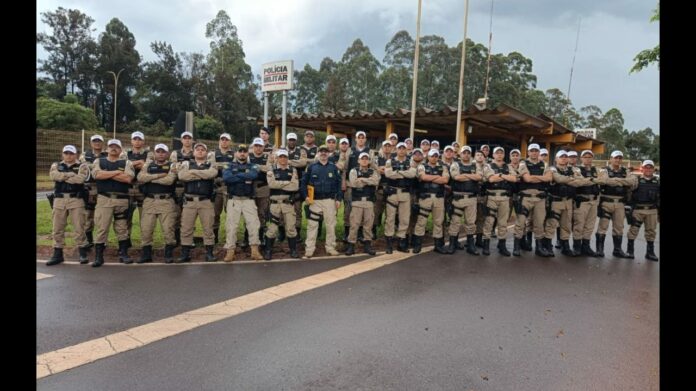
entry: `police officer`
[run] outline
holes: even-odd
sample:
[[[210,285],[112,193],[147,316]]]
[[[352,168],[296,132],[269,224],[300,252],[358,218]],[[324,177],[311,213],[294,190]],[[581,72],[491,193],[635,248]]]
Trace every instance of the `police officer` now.
[[[415,248],[416,239],[414,233],[415,227],[419,214],[419,205],[418,186],[419,182],[417,176],[414,176],[411,182],[410,189],[411,210],[407,232],[407,241],[411,247]],[[417,171],[418,166],[425,163],[424,154],[420,148],[415,148],[410,159],[410,167]]]
[[[425,139],[420,142],[420,148],[422,152],[424,160],[427,160],[428,154],[431,147],[431,144],[429,140]]]
[[[268,128],[264,126],[260,129],[259,133],[259,137],[263,140],[264,145],[263,152],[268,155],[266,156],[271,156],[271,154],[275,147],[274,146],[269,140],[270,138],[270,132]]]
[[[656,235],[656,227],[659,219],[660,197],[660,178],[654,175],[654,162],[651,160],[644,160],[641,165],[642,171],[642,175],[638,180],[631,197],[632,217],[631,225],[627,234],[628,244],[627,254],[630,259],[634,259],[634,240],[638,235],[641,225],[645,222],[645,230],[644,235],[647,242],[647,246],[645,258],[658,263],[658,258],[654,251],[654,243]]]
[[[354,168],[358,167],[358,156],[363,152],[371,153],[369,148],[366,144],[366,134],[363,130],[356,133],[355,145],[350,148],[343,158],[348,162],[344,164],[346,176]],[[350,216],[351,208],[351,190],[350,185],[346,179],[347,185],[344,200],[345,200],[344,217],[344,240],[347,241],[347,236],[350,229],[349,223],[349,219],[346,219],[346,216]],[[358,232],[358,240],[362,240],[363,236],[362,227]],[[376,165],[372,167],[376,169]]]
[[[450,183],[445,185],[445,219],[443,225],[443,231],[447,232],[449,225],[451,221],[453,212],[452,201],[452,195],[451,184],[452,180],[450,174]],[[443,152],[441,156],[441,160],[448,171],[450,167],[455,161],[454,157],[455,153],[454,148],[450,145],[444,146]]]
[[[567,150],[568,160],[568,166],[573,168],[577,167],[577,161],[578,155],[576,151],[572,150]],[[560,230],[561,232],[560,225],[556,232],[556,236],[557,242],[554,248],[562,248],[562,244],[560,236]],[[580,243],[578,243],[578,247],[576,249],[575,242],[574,243],[573,251],[580,255],[581,250],[580,247]],[[583,186],[582,188],[587,186]]]
[[[593,178],[594,183],[576,188],[575,203],[573,213],[573,250],[583,255],[594,257],[598,255],[591,248],[590,243],[596,222],[600,191],[597,168],[592,166],[592,162],[594,154],[591,150],[583,150],[581,153],[581,159],[582,163],[579,167],[581,175],[586,178]]]
[[[85,182],[85,189],[88,193],[88,198],[85,205],[85,219],[84,226],[85,232],[88,242],[88,247],[92,248],[93,244],[94,212],[97,200],[97,190],[94,178],[90,174]],[[80,161],[84,163],[87,163],[90,168],[95,159],[108,156],[107,152],[103,150],[104,144],[104,140],[101,135],[95,134],[90,139],[91,150],[83,151]]]
[[[224,171],[223,176],[228,192],[226,231],[226,242],[225,247],[227,251],[224,262],[234,262],[238,227],[240,219],[243,215],[245,222],[246,229],[249,233],[249,242],[251,246],[251,256],[254,261],[263,259],[259,249],[260,239],[258,235],[260,224],[257,208],[254,198],[254,181],[259,174],[259,167],[248,160],[248,147],[244,144],[237,146],[236,160]]]
[[[310,130],[306,130],[304,134],[304,144],[300,147],[306,151],[307,158],[309,162],[313,162],[317,153],[317,146],[315,143],[315,135],[314,131]]]
[[[616,150],[611,153],[611,165],[605,168],[601,168],[598,175],[599,179],[603,184],[601,187],[600,202],[598,208],[598,216],[600,220],[596,236],[596,243],[597,247],[596,252],[599,257],[604,257],[604,243],[610,220],[612,221],[612,235],[614,247],[613,256],[626,259],[626,255],[621,248],[624,226],[626,197],[629,190],[634,187],[637,180],[636,176],[629,176],[626,168],[621,165],[624,154],[620,151]]]
[[[531,251],[532,235],[534,235],[536,246],[535,254],[545,257],[550,256],[542,242],[545,234],[544,225],[546,214],[546,200],[548,187],[552,179],[552,174],[539,157],[540,149],[539,144],[533,143],[528,146],[528,159],[520,162],[518,174],[521,179],[519,186],[519,193],[520,199],[516,213],[516,221],[514,231],[514,242],[513,255],[520,256],[520,248]],[[531,228],[526,234],[525,241],[525,230],[528,220],[532,221]],[[520,244],[526,242],[524,247]]]
[[[50,178],[55,182],[52,206],[52,215],[53,227],[52,234],[54,245],[53,255],[46,265],[50,266],[58,264],[64,261],[63,251],[65,231],[68,217],[70,217],[76,237],[75,241],[79,251],[79,260],[82,265],[89,262],[87,256],[88,244],[84,229],[85,210],[84,191],[84,182],[89,176],[89,169],[88,165],[77,160],[77,151],[74,145],[65,145],[62,152],[63,158],[60,162],[51,164],[49,174]]]
[[[212,262],[217,261],[213,253],[215,239],[213,230],[214,210],[213,202],[214,192],[214,179],[217,175],[218,171],[214,164],[208,158],[208,147],[202,143],[196,143],[194,147],[194,156],[192,160],[182,162],[177,168],[178,179],[184,183],[184,203],[181,218],[181,239],[182,251],[181,256],[175,261],[179,263],[191,261],[190,252],[193,247],[193,236],[197,216],[200,220],[203,231],[204,244],[206,249],[206,262]]]
[[[326,239],[325,244],[327,253],[334,256],[339,254],[335,248],[335,230],[337,210],[343,197],[341,190],[341,176],[335,164],[328,162],[328,147],[323,145],[318,148],[320,160],[310,165],[302,179],[300,190],[302,198],[309,204],[309,209],[306,245],[305,252],[305,258],[311,258],[315,252],[317,231],[322,216],[326,224]],[[313,200],[308,197],[308,186],[314,186],[314,196]]]
[[[120,140],[112,139],[107,142],[108,156],[94,160],[90,174],[95,178],[98,194],[95,212],[95,222],[96,234],[95,241],[96,255],[92,267],[100,267],[104,262],[103,254],[108,237],[109,228],[113,216],[113,227],[118,239],[119,247],[118,253],[120,262],[127,264],[134,262],[128,257],[128,243],[127,216],[129,204],[129,192],[130,186],[135,177],[132,162],[128,160],[120,159],[122,147]]]
[[[398,251],[404,252],[408,252],[408,243],[406,237],[408,227],[411,214],[411,199],[410,190],[414,179],[416,175],[416,168],[411,166],[409,159],[406,156],[407,151],[405,143],[401,142],[397,144],[397,155],[385,162],[385,175],[387,179],[387,183],[384,191],[387,197],[386,202],[386,216],[384,233],[386,241],[386,253],[392,254],[392,243],[394,238],[397,215],[398,213],[398,230],[395,235],[398,239]]]
[[[413,140],[410,138],[406,138],[404,141],[405,146],[406,144],[407,153],[407,157],[410,160],[412,154],[414,149]]]
[[[143,204],[143,213],[140,221],[142,249],[142,254],[137,263],[152,262],[152,238],[158,218],[165,241],[165,263],[173,263],[173,250],[177,244],[174,233],[174,225],[176,221],[176,204],[174,200],[175,185],[177,174],[175,165],[168,161],[169,149],[165,144],[156,144],[155,149],[154,159],[148,162],[137,176],[138,182],[142,184],[141,188],[145,198]]]
[[[449,181],[449,172],[441,161],[439,161],[440,154],[437,149],[431,149],[428,154],[428,163],[419,165],[417,169],[417,176],[419,180],[419,184],[418,188],[419,206],[418,219],[414,230],[415,242],[413,253],[420,253],[422,245],[422,239],[425,233],[426,226],[429,215],[432,213],[433,217],[433,236],[435,240],[435,251],[444,254],[449,254],[448,250],[444,246],[444,234],[443,230],[444,212],[444,200],[445,186]]]
[[[340,149],[338,149],[337,140],[334,135],[327,135],[326,140],[326,144],[329,150],[328,158],[331,163],[337,164],[340,158]],[[319,160],[318,155],[314,159],[315,162]]]
[[[452,204],[453,208],[452,219],[449,228],[449,236],[450,240],[449,253],[453,254],[457,249],[461,249],[458,240],[462,217],[465,219],[465,232],[467,239],[467,244],[466,249],[467,253],[474,255],[479,255],[475,245],[474,239],[475,225],[477,209],[477,197],[480,192],[480,183],[482,179],[483,171],[477,167],[471,156],[471,147],[467,145],[461,148],[461,160],[453,162],[450,168],[450,181],[452,189]]]
[[[339,157],[337,162],[335,163],[341,174],[342,179],[341,190],[344,194],[343,205],[344,203],[344,209],[343,218],[344,228],[342,241],[347,243],[347,239],[349,232],[349,225],[345,225],[346,216],[348,216],[346,211],[349,210],[350,199],[349,198],[350,194],[347,190],[349,189],[348,184],[348,172],[347,168],[348,164],[348,159],[347,157],[350,152],[350,141],[345,137],[340,139],[339,144]]]
[[[486,190],[487,199],[486,204],[486,208],[487,214],[483,231],[483,249],[482,253],[485,255],[490,255],[490,240],[494,225],[497,219],[498,242],[497,246],[499,253],[505,256],[511,256],[510,252],[506,248],[507,224],[510,216],[510,201],[512,186],[517,180],[517,172],[508,164],[503,161],[505,154],[503,147],[494,147],[493,155],[495,160],[489,165],[484,167],[483,174],[484,179],[487,183]]]
[[[541,148],[540,151],[540,158],[544,163],[546,168],[550,167],[549,166],[549,153],[547,149],[545,148]]]
[[[364,252],[370,255],[375,255],[375,251],[371,247],[372,233],[369,229],[373,226],[374,214],[374,205],[377,187],[381,180],[381,176],[378,170],[375,170],[370,167],[370,155],[366,152],[362,152],[359,156],[359,167],[353,168],[349,174],[349,181],[351,189],[352,205],[350,217],[350,229],[346,251],[346,255],[351,255],[355,253],[354,247],[357,239],[357,230],[362,225],[364,234]]]
[[[483,153],[484,159],[484,161],[488,164],[492,163],[493,159],[490,156],[490,149],[489,145],[485,144],[484,144],[480,147],[480,151]]]
[[[289,160],[289,165],[295,168],[298,174],[298,178],[301,180],[307,166],[311,162],[308,158],[307,153],[305,149],[297,146],[297,135],[294,133],[288,133],[286,137],[287,143],[287,148]],[[303,200],[298,194],[294,202],[295,213],[297,218],[295,229],[300,237],[302,216],[302,204]],[[283,229],[283,225],[280,228],[281,231],[280,236],[284,236]]]
[[[390,133],[387,139],[390,142],[391,146],[391,154],[390,158],[392,158],[396,156],[396,146],[398,143],[398,135],[395,133]]]
[[[576,151],[572,150],[569,150],[567,151],[568,155],[568,165],[571,167],[577,167],[578,165],[578,154]]]
[[[483,247],[483,231],[486,215],[486,200],[485,187],[486,183],[481,183],[481,191],[477,199],[476,229],[476,239],[475,243],[476,247]],[[482,151],[475,151],[474,160],[481,173],[488,164]]]
[[[186,131],[181,134],[182,149],[178,150],[174,150],[170,155],[170,161],[180,166],[182,162],[192,160],[194,156],[193,153],[193,133]],[[175,192],[177,199],[177,219],[175,225],[175,234],[177,245],[179,245],[180,240],[181,215],[183,203],[184,185],[182,181],[177,181],[176,184]]]
[[[385,201],[384,188],[387,182],[387,178],[385,175],[385,164],[392,156],[392,145],[389,140],[385,140],[382,144],[382,147],[374,158],[372,162],[374,166],[377,166],[377,170],[380,176],[380,180],[376,192],[374,204],[374,216],[372,230],[372,238],[377,238],[377,228],[381,223],[383,214],[385,207]]]
[[[231,137],[229,133],[224,133],[220,135],[218,148],[209,154],[209,160],[215,161],[215,166],[218,170],[218,174],[214,181],[215,186],[214,219],[213,227],[216,245],[219,241],[219,231],[221,214],[227,202],[227,190],[222,177],[224,171],[234,159],[234,152],[231,147]]]
[[[269,153],[263,152],[264,145],[262,138],[255,138],[252,143],[252,153],[249,154],[249,162],[257,166],[259,171],[257,177],[254,181],[254,199],[257,209],[258,218],[260,223],[258,230],[258,235],[259,239],[265,238],[264,232],[265,230],[265,224],[268,219],[270,190],[268,186],[267,178],[267,174],[271,169],[273,158]],[[245,242],[248,242],[248,230],[245,230]]]
[[[296,218],[295,210],[292,203],[299,188],[299,181],[296,169],[288,164],[288,152],[284,149],[278,149],[276,152],[276,162],[266,174],[270,190],[270,215],[268,228],[266,232],[266,244],[264,248],[264,259],[269,260],[272,258],[272,250],[281,220],[287,229],[286,235],[287,235],[291,258],[299,258],[297,250],[297,231],[295,230]]]
[[[150,150],[144,146],[144,135],[141,131],[132,132],[131,139],[131,148],[127,149],[121,154],[120,158],[129,160],[132,162],[136,178],[146,162],[153,160],[154,156]],[[127,218],[128,228],[128,246],[131,247],[132,220],[134,215],[135,208],[137,207],[141,220],[142,218],[142,209],[144,198],[144,194],[139,190],[140,184],[135,181],[131,186],[129,193],[130,197],[128,219]]]

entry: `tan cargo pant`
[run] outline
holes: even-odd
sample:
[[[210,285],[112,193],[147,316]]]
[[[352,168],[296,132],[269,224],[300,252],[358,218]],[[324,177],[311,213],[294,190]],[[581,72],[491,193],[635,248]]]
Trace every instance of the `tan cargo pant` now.
[[[254,198],[257,209],[257,213],[260,224],[260,227],[265,227],[265,223],[268,217],[269,208],[270,204],[269,201],[270,193],[270,189],[268,185],[256,188],[255,198]]]
[[[129,190],[130,201],[133,205],[137,206],[139,217],[142,220],[143,215],[142,212],[143,203],[145,198],[144,194],[139,190],[139,185],[133,185]],[[128,217],[127,222],[128,236],[131,237],[132,225],[132,221],[135,214],[135,209],[132,214]]]
[[[157,220],[159,220],[166,245],[174,245],[176,242],[174,230],[175,229],[176,213],[175,209],[176,205],[173,198],[161,199],[157,199],[146,197],[143,203],[143,211],[142,218],[140,222],[141,236],[142,246],[151,246],[153,241],[153,234],[156,226]]]
[[[551,206],[551,210],[546,219],[545,224],[545,238],[550,239],[554,239],[560,220],[560,240],[569,240],[572,227],[571,224],[571,219],[573,211],[573,198],[568,198],[561,201],[552,201]]]
[[[443,237],[444,205],[444,197],[437,198],[433,193],[428,197],[419,199],[420,210],[414,232],[415,236],[424,236],[426,228],[428,217],[432,212],[433,218],[433,238],[439,239]]]
[[[597,215],[597,210],[599,201],[596,199],[589,201],[583,201],[578,205],[580,206],[573,209],[573,240],[590,240],[594,231]]]
[[[497,218],[497,235],[500,240],[505,240],[507,235],[507,226],[510,215],[510,197],[506,196],[488,195],[486,205],[487,209],[483,231],[483,239],[490,239],[493,229],[494,224]]]
[[[625,204],[622,202],[612,202],[608,198],[600,199],[599,209],[601,207],[606,217],[600,218],[597,233],[604,235],[607,233],[610,219],[611,217],[612,225],[612,236],[622,236],[623,234],[625,214]]]
[[[84,229],[85,209],[84,199],[80,198],[62,198],[55,197],[52,212],[53,224],[52,235],[54,244],[53,248],[63,248],[65,244],[64,240],[65,236],[65,228],[67,224],[68,217],[70,217],[75,235],[75,242],[78,247],[84,247],[87,243]]]
[[[213,202],[209,199],[199,200],[197,196],[186,196],[184,197],[194,197],[192,202],[185,198],[181,216],[181,246],[193,246],[193,239],[196,217],[200,218],[201,224],[203,231],[204,245],[214,245],[214,234],[213,230],[214,210]]]
[[[521,197],[522,208],[525,208],[528,212],[526,217],[523,213],[516,214],[516,222],[514,230],[514,237],[521,240],[527,231],[532,230],[536,239],[540,239],[544,237],[544,225],[546,214],[546,199],[544,198],[523,196],[525,197]],[[531,215],[531,219],[527,217]]]
[[[282,224],[286,229],[286,236],[289,238],[293,238],[297,236],[297,232],[295,227],[296,223],[296,218],[294,206],[291,202],[284,202],[271,199],[270,204],[270,221],[266,233],[266,237],[273,239],[277,238],[278,226]],[[289,200],[289,196],[278,196],[280,197],[284,197]]]
[[[310,216],[307,216],[307,233],[305,254],[313,254],[316,248],[316,240],[318,228],[318,220],[320,216],[323,216],[326,227],[326,234],[325,247],[327,251],[331,250],[335,250],[335,244],[336,238],[335,234],[336,216],[337,213],[335,199],[324,199],[320,200],[316,200],[309,206]]]
[[[261,243],[258,234],[260,223],[258,217],[256,204],[253,198],[233,196],[227,203],[226,236],[226,242],[224,248],[230,250],[234,250],[236,245],[237,237],[237,233],[240,221],[243,216],[249,235],[249,244],[253,246],[257,246]]]
[[[410,197],[412,209],[412,213],[410,213],[409,224],[408,223],[407,235],[413,235],[415,230],[415,226],[418,218],[419,213],[413,213],[413,208],[414,206],[419,204],[419,199],[417,195],[417,193],[410,193]]]
[[[86,232],[94,230],[94,217],[97,198],[98,193],[97,188],[95,183],[91,183],[85,186],[88,187],[89,197],[90,202],[94,206],[85,205],[84,231]]]
[[[398,210],[398,230],[396,233],[396,237],[404,239],[406,235],[411,215],[411,196],[408,190],[394,188],[398,193],[390,195],[386,201],[386,216],[384,233],[386,237],[394,237],[397,212]]]
[[[376,190],[376,196],[374,204],[374,211],[373,216],[374,214],[373,225],[378,227],[382,221],[382,217],[385,210],[384,185],[379,185]],[[363,231],[364,232],[366,228],[364,228]],[[372,227],[369,228],[371,231]]]
[[[350,217],[350,229],[348,239],[347,239],[349,243],[355,244],[357,240],[357,233],[360,226],[364,227],[363,228],[364,241],[372,241],[372,228],[375,216],[373,211],[374,209],[374,203],[371,201],[352,201],[352,207]]]
[[[128,240],[128,234],[126,217],[129,199],[122,199],[112,198],[102,195],[98,195],[95,211],[95,225],[96,233],[94,240],[94,244],[104,244],[107,242],[109,229],[113,218],[113,227],[119,241]]]
[[[474,234],[476,229],[477,197],[475,196],[465,196],[465,198],[457,199],[453,198],[459,196],[453,195],[452,206],[453,204],[453,213],[449,228],[449,236],[458,236],[462,225],[462,216],[464,219],[464,229],[465,235]]]
[[[630,227],[627,236],[628,239],[636,239],[639,233],[640,227],[644,222],[645,226],[644,235],[646,241],[655,241],[656,237],[656,230],[658,214],[658,209],[634,209],[632,214],[634,222]]]
[[[214,206],[214,214],[213,230],[218,230],[220,226],[221,213],[226,210],[226,206],[228,198],[227,191],[227,186],[223,185],[215,188],[216,196]]]

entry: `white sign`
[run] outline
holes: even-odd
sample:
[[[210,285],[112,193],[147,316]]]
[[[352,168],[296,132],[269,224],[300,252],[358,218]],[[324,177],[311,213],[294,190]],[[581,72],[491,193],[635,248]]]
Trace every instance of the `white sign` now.
[[[293,60],[286,60],[284,61],[279,61],[263,64],[262,85],[262,92],[288,90],[293,89]]]
[[[587,128],[583,129],[575,129],[574,132],[579,135],[580,135],[594,139],[596,139],[597,133],[597,129],[595,128]]]

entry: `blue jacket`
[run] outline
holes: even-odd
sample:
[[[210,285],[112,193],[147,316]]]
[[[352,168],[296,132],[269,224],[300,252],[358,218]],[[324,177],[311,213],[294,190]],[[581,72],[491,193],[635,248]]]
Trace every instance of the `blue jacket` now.
[[[324,165],[319,162],[315,162],[308,166],[307,170],[301,181],[300,190],[302,199],[306,199],[307,195],[307,186],[311,184],[315,188],[314,192],[315,196],[322,195],[322,196],[329,195],[334,199],[339,201],[343,201],[343,194],[341,190],[341,186],[342,178],[338,169],[335,164],[328,162]]]

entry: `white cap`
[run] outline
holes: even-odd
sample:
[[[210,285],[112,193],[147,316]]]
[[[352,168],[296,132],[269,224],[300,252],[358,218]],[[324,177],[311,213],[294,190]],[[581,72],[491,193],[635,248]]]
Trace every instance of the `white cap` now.
[[[644,160],[641,165],[641,167],[643,167],[647,165],[650,165],[654,167],[655,165],[653,161],[651,160]]]
[[[489,145],[485,144],[483,144],[482,146],[481,144],[480,150],[483,150],[484,147],[486,147],[490,149]]]
[[[182,133],[180,137],[183,138],[186,136],[188,136],[192,138],[193,138],[193,134],[190,132],[186,131]]]
[[[330,139],[331,140],[337,141],[337,138],[333,135],[329,135],[326,137],[326,141],[327,143]]]
[[[143,140],[144,140],[144,134],[142,132],[138,131],[134,132],[133,132],[131,136],[131,140],[137,137],[138,137]]]
[[[364,157],[368,157],[368,158],[370,157],[368,153],[366,152],[362,152],[361,154],[360,152],[359,159],[362,159]]]
[[[610,156],[612,157],[610,158],[613,158],[619,156],[623,157],[623,153],[621,151],[617,150],[616,150],[612,152]]]
[[[517,153],[521,155],[521,151],[518,149],[514,149],[510,151],[510,155],[514,154],[512,153]]]
[[[104,140],[104,139],[101,135],[96,134],[92,136],[91,135],[90,141],[99,140],[103,142]]]
[[[201,146],[205,148],[205,150],[209,150],[208,149],[207,145],[201,142],[199,142],[194,145],[194,151],[197,147]]]
[[[420,144],[421,145],[426,144],[430,145],[430,141],[426,139],[425,139],[421,141]]]
[[[169,152],[167,145],[161,143],[156,145],[154,150],[157,151],[158,149],[162,149],[167,152]]]
[[[449,149],[453,151],[454,151],[454,147],[450,146],[452,145],[447,145],[446,147],[445,145],[444,151],[447,151]]]
[[[540,150],[540,148],[539,144],[535,143],[533,143],[529,145],[527,149],[529,151],[534,150],[532,149]]]
[[[499,146],[498,146],[493,149],[493,153],[497,153],[495,152],[500,151],[504,152],[504,148]]]
[[[392,137],[397,138],[398,141],[398,135],[395,133],[391,133],[388,137],[388,139],[391,139]]]
[[[587,149],[585,150],[583,150],[580,155],[581,156],[586,155],[584,154],[588,153],[593,156],[594,156],[593,152],[591,150]]]
[[[390,141],[386,140],[384,142],[383,140],[382,146],[391,145]]]
[[[289,140],[294,139],[292,140],[297,140],[297,136],[296,134],[291,132],[286,135],[286,139]]]
[[[417,148],[413,149],[412,153],[414,153],[418,152],[422,154],[423,152],[421,148]]]
[[[251,145],[253,146],[256,145],[264,146],[264,143],[262,139],[260,138],[254,138]]]
[[[285,149],[278,149],[275,154],[277,156],[288,156],[288,151]]]
[[[350,144],[350,141],[346,138],[344,137],[339,140],[339,144],[341,144],[345,143]]]
[[[431,145],[435,144],[440,145],[439,141],[435,140],[434,139],[431,143]]]
[[[226,138],[229,140],[231,140],[231,135],[228,133],[222,133],[219,137],[219,139]]]
[[[404,142],[400,142],[398,143],[397,143],[396,147],[397,149],[401,147],[402,147],[406,148],[406,144]]]
[[[460,153],[466,151],[467,151],[471,152],[472,150],[470,146],[466,145],[462,147]]]
[[[110,139],[107,144],[107,146],[116,145],[118,145],[121,149],[122,147],[122,145],[120,140],[116,139]]]
[[[315,134],[313,130],[306,130],[304,133],[305,137],[306,135],[310,135],[314,136]]]
[[[357,133],[356,131],[355,137],[356,135],[356,139],[359,135],[363,134],[361,135],[366,136],[366,133],[363,131],[358,131]]]
[[[431,156],[437,155],[439,156],[440,154],[438,150],[439,149],[432,149],[430,150],[429,150],[428,154],[429,158]]]
[[[564,150],[559,150],[556,154],[556,158],[558,158],[564,155],[566,156],[569,154]]]
[[[78,153],[77,152],[77,150],[75,146],[71,145],[65,145],[63,148],[62,152],[71,152],[74,154]]]
[[[406,138],[404,141],[404,143],[409,142],[409,141],[412,142],[414,141],[410,138]]]
[[[568,155],[569,157],[573,156],[577,157],[578,155],[579,154],[575,151],[573,150],[569,150],[571,151],[568,151]]]
[[[548,155],[549,153],[547,149],[545,148],[541,148],[540,151],[540,155]]]

